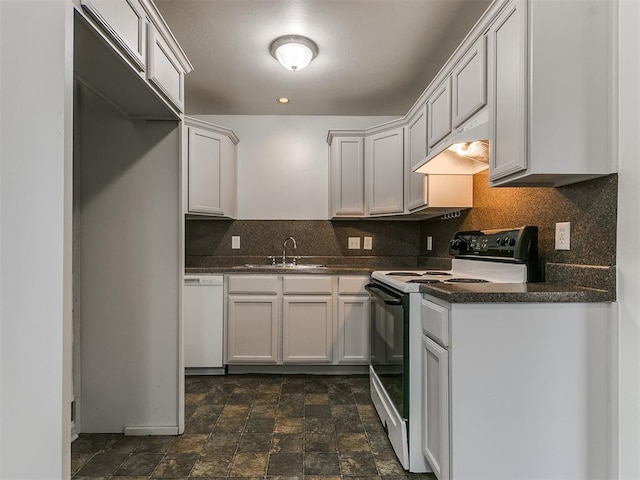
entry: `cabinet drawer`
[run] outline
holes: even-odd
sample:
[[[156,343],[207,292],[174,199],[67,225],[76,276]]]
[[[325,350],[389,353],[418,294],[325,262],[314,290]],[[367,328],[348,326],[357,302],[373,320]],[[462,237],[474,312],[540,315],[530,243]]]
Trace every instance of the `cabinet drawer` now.
[[[167,43],[158,33],[154,27],[150,25],[148,29],[148,80],[157,87],[164,96],[176,107],[182,112],[184,111],[184,72],[177,59]]]
[[[338,280],[338,293],[341,295],[348,295],[367,294],[367,293],[364,287],[368,284],[370,280],[369,276],[341,276]]]
[[[423,299],[421,309],[422,327],[425,334],[433,338],[446,347],[449,346],[449,310],[441,306]]]
[[[228,293],[262,294],[278,294],[278,277],[275,275],[232,275],[228,277]]]
[[[318,275],[306,276],[292,275],[290,276],[283,276],[283,294],[332,294],[332,277],[328,276],[316,276]]]
[[[143,7],[138,0],[81,0],[81,5],[89,14],[111,38],[122,52],[134,63],[137,69],[141,72],[145,70],[145,58],[146,54],[145,39],[146,18]]]

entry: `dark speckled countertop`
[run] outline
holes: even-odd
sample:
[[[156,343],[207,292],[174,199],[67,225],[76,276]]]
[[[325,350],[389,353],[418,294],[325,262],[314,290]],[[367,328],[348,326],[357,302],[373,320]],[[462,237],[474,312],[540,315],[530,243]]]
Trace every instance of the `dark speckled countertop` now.
[[[557,283],[528,283],[524,284],[512,283],[486,283],[484,284],[424,284],[420,286],[420,292],[431,295],[442,300],[452,303],[582,303],[611,302],[615,301],[615,291],[583,287]],[[374,268],[354,265],[330,265],[322,267],[294,268],[281,267],[275,268],[268,265],[261,265],[251,266],[241,265],[236,266],[186,268],[185,274],[272,274],[276,275],[289,274],[362,275],[369,275]],[[391,269],[386,265],[385,270]]]
[[[547,283],[487,283],[483,284],[424,284],[420,286],[420,291],[451,303],[584,303],[607,302],[615,301],[615,295],[609,291],[561,284]]]
[[[276,275],[285,274],[316,274],[339,275],[369,275],[372,271],[372,267],[363,267],[351,265],[329,265],[320,267],[316,266],[310,266],[308,267],[300,265],[295,268],[285,267],[273,267],[269,265],[256,265],[254,266],[241,265],[237,266],[204,267],[190,268],[185,269],[185,274],[245,274],[249,273],[258,274],[272,274]]]

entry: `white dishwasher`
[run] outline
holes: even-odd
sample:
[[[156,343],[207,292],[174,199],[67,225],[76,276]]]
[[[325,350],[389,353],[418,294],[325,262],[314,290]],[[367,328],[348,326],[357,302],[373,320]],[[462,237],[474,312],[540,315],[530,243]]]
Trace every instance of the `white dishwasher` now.
[[[223,354],[223,276],[206,274],[194,275],[185,275],[183,296],[184,312],[183,324],[184,340],[185,364],[188,374],[224,374]]]

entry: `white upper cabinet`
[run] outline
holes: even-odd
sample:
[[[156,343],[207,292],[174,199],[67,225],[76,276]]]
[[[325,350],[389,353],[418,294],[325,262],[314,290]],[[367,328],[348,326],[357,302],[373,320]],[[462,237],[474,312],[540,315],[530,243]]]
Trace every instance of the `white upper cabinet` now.
[[[491,149],[490,170],[490,185],[537,186],[560,186],[608,174],[614,171],[612,160],[615,117],[613,102],[614,79],[609,67],[614,60],[613,2],[589,2],[588,9],[583,3],[570,0],[542,1],[510,0],[491,23],[488,33],[490,140]]]
[[[157,87],[164,96],[180,111],[184,112],[184,71],[175,55],[164,38],[159,35],[155,27],[150,26],[148,36],[148,80]]]
[[[147,21],[144,9],[138,0],[81,0],[81,5],[90,15],[110,36],[116,44],[134,64],[139,71],[146,71],[146,33]]]
[[[429,96],[427,100],[428,116],[428,145],[430,149],[451,133],[451,77],[447,75]]]
[[[427,138],[426,134],[427,118],[427,108],[424,104],[409,118],[406,126],[405,143],[405,196],[406,210],[411,211],[424,206],[424,195],[425,175],[412,172],[412,168],[426,156],[427,148]]]
[[[79,67],[75,69],[75,80],[101,92],[109,101],[134,118],[176,119],[184,112],[184,78],[193,68],[152,0],[73,0],[79,16],[78,21],[83,27],[74,26],[81,45],[76,44],[74,58]],[[121,87],[131,74],[138,75],[143,81],[126,88]],[[99,43],[102,47],[88,50],[87,41],[92,44]],[[100,53],[100,57],[92,58],[90,52]],[[91,30],[95,39],[86,31]]]
[[[365,215],[364,181],[364,135],[350,135],[348,136],[333,136],[330,140],[330,216],[335,217],[361,217]]]
[[[365,140],[365,188],[368,212],[372,216],[379,215],[402,214],[404,209],[404,127],[397,127],[367,136]]]
[[[191,118],[186,117],[185,126],[187,132],[186,153],[188,173],[188,198],[187,213],[220,216],[233,218],[236,213],[236,147],[238,140],[233,131]]]
[[[472,46],[467,50],[459,61],[454,66],[451,74],[452,82],[452,124],[453,128],[459,127],[475,113],[487,104],[486,72],[486,40],[485,36],[480,36]]]

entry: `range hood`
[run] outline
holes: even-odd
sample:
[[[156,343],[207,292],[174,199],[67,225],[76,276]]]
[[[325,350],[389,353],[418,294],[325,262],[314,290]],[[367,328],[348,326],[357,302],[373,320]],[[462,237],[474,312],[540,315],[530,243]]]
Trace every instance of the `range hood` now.
[[[413,167],[413,172],[427,174],[461,174],[465,175],[474,174],[489,168],[489,120],[488,109],[484,108],[462,126],[455,130],[453,134],[446,139],[423,160]]]

